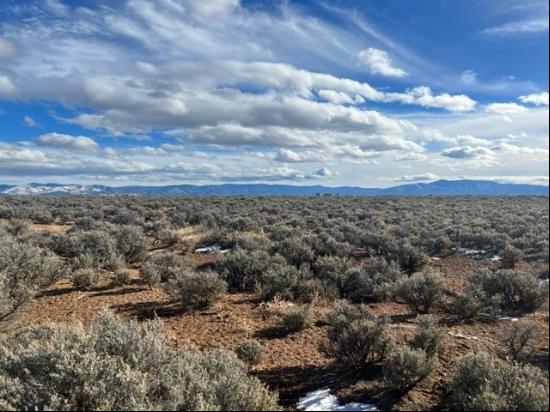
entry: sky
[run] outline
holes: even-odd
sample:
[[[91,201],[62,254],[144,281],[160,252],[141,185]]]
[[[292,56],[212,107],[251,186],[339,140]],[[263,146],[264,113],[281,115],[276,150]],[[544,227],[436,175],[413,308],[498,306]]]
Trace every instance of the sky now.
[[[311,185],[384,187],[409,182],[467,178],[548,185],[549,150],[548,39],[548,0],[289,0],[283,1],[227,0],[0,0],[0,184],[39,182],[120,185],[204,184],[234,182]]]

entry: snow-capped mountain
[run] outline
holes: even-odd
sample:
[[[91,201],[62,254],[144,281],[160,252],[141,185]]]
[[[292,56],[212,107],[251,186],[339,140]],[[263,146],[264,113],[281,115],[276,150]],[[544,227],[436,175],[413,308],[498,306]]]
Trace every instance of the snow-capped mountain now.
[[[71,185],[49,184],[44,184],[32,183],[27,185],[7,186],[3,191],[0,185],[0,193],[8,195],[24,195],[28,196],[51,195],[80,195],[103,194],[107,192],[109,188],[107,186],[93,185]]]

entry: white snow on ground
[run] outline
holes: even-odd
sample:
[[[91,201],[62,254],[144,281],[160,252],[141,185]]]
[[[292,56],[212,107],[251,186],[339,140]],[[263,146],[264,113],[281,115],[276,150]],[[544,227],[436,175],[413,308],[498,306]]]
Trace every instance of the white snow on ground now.
[[[298,410],[307,411],[379,411],[376,406],[368,404],[352,403],[345,405],[340,405],[338,400],[335,396],[330,394],[329,390],[318,390],[308,394],[299,401],[298,406]]]
[[[222,249],[222,246],[216,244],[208,246],[201,248],[195,249],[195,253],[226,253],[230,250],[228,249]]]
[[[472,256],[475,259],[487,259],[491,261],[500,261],[501,257],[497,255],[495,255],[488,251],[481,249],[474,249],[463,247],[458,247],[456,248],[452,248],[457,252],[462,253],[466,255]]]

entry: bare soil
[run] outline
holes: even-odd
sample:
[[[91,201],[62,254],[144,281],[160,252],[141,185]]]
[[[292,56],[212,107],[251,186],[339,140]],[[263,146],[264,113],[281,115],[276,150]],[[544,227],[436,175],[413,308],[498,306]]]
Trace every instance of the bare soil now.
[[[333,304],[321,301],[311,306],[315,322],[312,327],[302,332],[286,336],[276,333],[280,318],[293,305],[286,302],[262,304],[255,294],[236,293],[228,294],[211,309],[185,314],[169,298],[160,287],[149,288],[138,281],[138,269],[129,268],[133,279],[129,285],[113,287],[106,273],[97,287],[84,291],[75,289],[68,280],[62,280],[35,298],[19,319],[21,325],[79,321],[88,325],[102,310],[111,309],[125,318],[141,320],[159,317],[175,344],[183,346],[193,345],[203,349],[219,347],[231,350],[244,339],[255,338],[264,346],[264,355],[261,363],[250,370],[270,387],[279,391],[282,405],[289,409],[293,408],[300,397],[313,390],[329,388],[344,402],[376,403],[381,409],[402,410],[439,410],[444,407],[445,389],[455,362],[470,351],[484,350],[493,353],[502,352],[501,338],[513,321],[504,319],[489,323],[477,322],[469,324],[455,323],[441,310],[435,314],[446,326],[445,348],[439,358],[439,368],[433,376],[405,394],[388,393],[380,382],[381,371],[375,367],[361,375],[343,370],[322,352],[321,348],[326,340],[327,331],[323,320]],[[459,253],[429,262],[432,269],[444,275],[449,289],[456,292],[467,287],[467,276],[473,271],[486,267],[496,267],[498,262],[474,260]],[[390,302],[370,305],[374,312],[391,317],[391,329],[397,341],[403,342],[413,333],[417,320],[406,305]],[[524,317],[520,320],[536,326],[538,333],[532,360],[548,370],[548,305],[539,311]],[[196,267],[216,260],[217,254],[198,254],[186,252],[187,257]],[[518,268],[538,276],[549,269],[544,265],[536,262],[522,262]],[[69,226],[62,225],[33,225],[33,230],[65,231]],[[180,233],[189,235],[191,244],[197,238],[194,232]],[[162,248],[152,253],[164,253]]]

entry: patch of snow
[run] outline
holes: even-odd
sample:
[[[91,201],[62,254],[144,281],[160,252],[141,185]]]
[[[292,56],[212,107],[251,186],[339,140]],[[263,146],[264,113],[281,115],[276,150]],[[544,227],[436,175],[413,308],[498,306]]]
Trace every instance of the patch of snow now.
[[[506,317],[500,317],[499,320],[508,320],[512,322],[517,322],[519,319],[518,318],[505,316]]]
[[[212,245],[196,249],[194,253],[226,253],[230,250],[228,249],[223,249],[221,245],[215,244]]]
[[[307,411],[379,411],[376,406],[369,404],[352,403],[345,405],[341,405],[336,397],[330,394],[329,390],[320,390],[309,393],[298,402],[298,410]]]
[[[548,285],[549,283],[549,279],[539,279],[539,284],[542,285]]]
[[[473,259],[480,260],[487,259],[491,261],[500,261],[502,257],[495,255],[490,252],[486,250],[480,249],[473,249],[465,247],[457,247],[452,249],[455,251],[472,257]]]
[[[442,259],[439,257],[431,257],[432,260],[436,261],[440,261]]]

